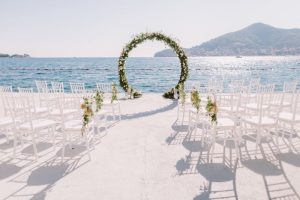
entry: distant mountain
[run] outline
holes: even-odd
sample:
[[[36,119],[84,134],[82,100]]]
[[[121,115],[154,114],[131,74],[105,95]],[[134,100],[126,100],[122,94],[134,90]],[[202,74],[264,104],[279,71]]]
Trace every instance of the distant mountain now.
[[[208,41],[201,44],[185,50],[188,56],[234,56],[239,55],[246,56],[269,55],[300,55],[300,29],[285,29],[277,28],[261,23],[255,23],[243,29],[238,31],[225,34],[214,39]],[[176,55],[171,49],[167,49],[162,51],[155,53],[154,57],[172,57]]]
[[[4,58],[2,57],[7,58],[23,58],[30,57],[30,55],[26,54],[21,55],[19,54],[14,54],[12,55],[0,53],[0,59],[1,57]]]

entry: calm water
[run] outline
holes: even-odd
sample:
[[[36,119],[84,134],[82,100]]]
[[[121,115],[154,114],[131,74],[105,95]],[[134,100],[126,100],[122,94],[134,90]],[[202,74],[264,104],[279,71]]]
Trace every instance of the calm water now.
[[[20,58],[0,58],[0,85],[12,85],[14,88],[19,87],[35,87],[34,80],[61,81],[65,83],[66,90],[69,91],[69,86],[68,82],[85,82],[87,87],[91,88],[95,87],[95,82],[100,82],[109,83],[114,82],[118,83],[118,79],[117,58]],[[281,89],[283,81],[296,80],[300,81],[300,57],[245,57],[241,58],[229,57],[199,57],[195,58],[189,58],[189,66],[190,72],[188,80],[189,83],[195,82],[203,84],[206,84],[210,78],[214,78],[218,79],[222,78],[226,81],[233,79],[242,78],[246,81],[253,77],[261,77],[262,83],[275,83],[277,90]],[[180,66],[178,58],[128,58],[126,65],[127,76],[131,84],[136,88],[144,92],[164,92],[173,87],[178,82],[180,71]],[[298,83],[298,89],[300,88]]]

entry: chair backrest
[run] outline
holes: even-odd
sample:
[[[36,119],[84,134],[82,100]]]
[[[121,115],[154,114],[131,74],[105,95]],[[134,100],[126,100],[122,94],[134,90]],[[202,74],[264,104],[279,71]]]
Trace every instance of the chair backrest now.
[[[229,108],[225,111],[236,112],[237,112],[240,106],[241,95],[236,93],[226,93],[224,94],[219,94],[215,95],[216,100],[217,104],[217,105],[220,109],[219,110],[222,116],[222,107],[226,107]],[[225,113],[228,114],[228,113],[229,112]]]
[[[96,83],[97,92],[98,91],[105,93],[112,93],[112,85],[107,83]]]
[[[12,86],[0,86],[0,94],[2,103],[4,110],[4,115],[7,116],[9,109],[8,111],[9,105],[7,105],[6,97],[8,96],[12,96],[13,94]]]
[[[242,92],[244,84],[244,80],[243,79],[240,79],[236,80],[231,80],[229,84],[229,88],[231,93],[238,93]]]
[[[196,85],[198,84],[192,83],[194,84],[187,83],[189,84],[184,84],[184,88],[185,92],[192,92],[193,90],[197,90],[198,91],[199,90],[199,86]]]
[[[210,80],[208,83],[207,88],[208,92],[213,93],[222,93],[223,91],[223,80]]]
[[[294,99],[292,108],[293,112],[293,118],[294,122],[296,119],[296,115],[300,115],[300,91],[296,91],[296,94],[294,96],[295,98]]]
[[[266,85],[259,85],[258,87],[258,91],[259,93],[263,93],[267,94],[272,93],[274,92],[275,86],[274,84],[268,84]]]
[[[85,84],[83,83],[70,83],[71,91],[71,92],[75,94],[79,94],[86,93],[85,86]]]
[[[288,93],[294,93],[296,91],[297,85],[297,81],[287,81],[289,82],[284,82],[283,88],[283,92]]]
[[[29,109],[24,111],[26,111],[35,113],[36,111],[36,102],[34,96],[33,88],[22,88],[18,87],[18,93],[19,91],[18,96],[22,98],[23,98],[24,101],[22,102],[23,106],[23,109]]]
[[[8,93],[13,92],[12,87],[13,86],[0,86],[0,92],[3,93]]]
[[[249,90],[248,92],[252,93],[256,93],[258,90],[258,88],[260,84],[260,78],[252,78],[249,83],[249,87],[248,90]]]
[[[63,82],[51,82],[52,92],[57,93],[64,93],[64,86]]]
[[[49,91],[47,81],[36,80],[35,83],[36,83],[37,91],[40,93],[49,93]]]

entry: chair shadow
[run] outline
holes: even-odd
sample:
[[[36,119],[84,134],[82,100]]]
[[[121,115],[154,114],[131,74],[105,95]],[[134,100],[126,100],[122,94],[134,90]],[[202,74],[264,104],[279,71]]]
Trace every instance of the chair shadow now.
[[[296,167],[299,161],[299,156],[295,155],[289,153],[281,155],[276,151],[274,150],[275,146],[271,146],[268,142],[268,148],[271,152],[266,153],[266,151],[262,145],[259,146],[262,154],[262,159],[250,159],[241,161],[242,165],[247,168],[256,173],[261,175],[263,179],[266,191],[269,199],[300,199],[299,195],[290,181],[286,174],[282,165],[282,161],[280,158],[284,159],[288,162],[295,162]],[[297,158],[296,162],[289,159],[293,159]]]
[[[199,152],[208,151],[210,150],[210,146],[208,146],[208,145],[204,143],[204,145],[202,145],[202,141],[201,140],[193,141],[184,140],[182,143],[183,147],[189,151],[192,152]]]
[[[290,164],[297,167],[300,167],[300,154],[296,154],[292,152],[286,152],[288,153],[283,153],[276,155],[277,159],[278,159],[283,162]]]
[[[238,199],[238,196],[236,186],[236,174],[238,163],[238,158],[237,160],[236,158],[234,166],[229,166],[224,162],[220,163],[216,163],[200,162],[196,167],[199,174],[200,174],[209,182],[203,186],[199,187],[202,189],[200,191],[201,193],[193,198],[194,200],[219,199],[231,198],[232,199]],[[213,189],[213,185],[219,183],[224,184],[224,183],[228,184],[232,184],[232,189],[219,189],[217,190]]]
[[[81,145],[73,145],[72,148],[69,148],[68,144],[65,148],[64,156],[67,157],[71,158],[81,155],[86,151],[86,147]],[[62,155],[62,150],[61,148],[58,152],[57,150],[56,156],[59,157]]]
[[[46,150],[54,146],[53,145],[52,143],[44,142],[40,142],[36,144],[37,151],[38,153]],[[25,147],[21,152],[25,154],[32,154],[34,153],[33,149],[33,145],[28,145],[30,146]]]
[[[14,164],[6,163],[1,163],[0,166],[0,180],[7,178],[13,175],[18,173],[22,168],[23,167],[20,167]]]
[[[182,143],[186,137],[187,135],[188,126],[186,125],[179,124],[176,122],[178,122],[177,120],[171,125],[172,129],[176,132],[172,132],[165,140],[165,142],[169,145],[177,145]]]
[[[273,163],[265,159],[251,159],[247,160],[243,160],[241,161],[242,165],[254,172],[261,175],[266,176],[277,176],[282,174],[282,171]]]
[[[224,163],[202,163],[204,164],[199,164],[197,167],[198,172],[209,181],[212,182],[225,182],[234,180],[235,176],[235,170],[234,170],[230,168]]]
[[[42,166],[31,172],[31,173],[28,178],[27,183],[28,186],[47,185],[52,185],[64,176],[68,168],[68,165],[56,165],[52,166]]]
[[[6,141],[0,144],[0,149],[2,150],[6,150],[14,148],[13,147],[13,140],[9,140],[9,143],[6,142]]]
[[[173,100],[171,104],[168,105],[158,109],[142,112],[136,113],[131,114],[121,115],[121,119],[135,119],[139,118],[146,117],[160,113],[165,112],[169,110],[170,110],[174,109],[177,105],[177,101]]]
[[[41,164],[36,165],[31,168],[26,170],[19,174],[8,182],[15,182],[21,185],[19,189],[16,190],[4,199],[10,199],[15,197],[22,198],[23,196],[22,191],[29,190],[33,192],[27,193],[24,197],[28,198],[32,195],[32,199],[45,199],[49,190],[54,187],[57,182],[58,181],[83,165],[89,161],[81,160],[83,156],[86,156],[81,152],[85,151],[85,147],[75,146],[75,144],[73,149],[66,147],[65,152],[65,159],[63,163],[62,163],[60,158],[61,154],[61,149],[55,154],[59,155],[52,157],[47,160],[40,163]],[[16,173],[22,169],[21,167],[19,170],[13,169],[17,172],[12,171],[12,173]],[[1,164],[0,166],[0,173],[1,171]]]

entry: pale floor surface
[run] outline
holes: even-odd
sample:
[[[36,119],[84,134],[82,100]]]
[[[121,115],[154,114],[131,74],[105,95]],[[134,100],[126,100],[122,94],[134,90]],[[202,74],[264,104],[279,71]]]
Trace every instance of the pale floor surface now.
[[[1,137],[0,142],[0,199],[70,199],[74,200],[89,199],[118,200],[126,199],[131,200],[160,200],[240,199],[299,199],[300,187],[300,153],[287,153],[287,148],[284,142],[280,139],[280,149],[284,153],[277,155],[273,142],[267,142],[262,144],[258,159],[254,159],[254,142],[246,137],[247,148],[241,145],[242,161],[237,163],[233,146],[229,141],[224,151],[221,141],[217,144],[213,163],[208,162],[207,155],[207,148],[202,148],[199,137],[193,137],[189,140],[184,140],[188,130],[186,124],[176,123],[177,109],[177,102],[164,99],[158,94],[145,94],[142,98],[135,100],[121,101],[121,107],[123,120],[112,125],[107,133],[91,152],[92,160],[88,161],[83,148],[67,149],[67,159],[64,164],[60,164],[60,148],[57,148],[57,153],[53,151],[51,144],[44,142],[39,145],[41,157],[38,162],[33,162],[31,146],[23,150],[17,159],[12,159],[12,140],[9,144],[5,144],[5,138]],[[300,152],[300,138],[293,138],[295,148]]]

